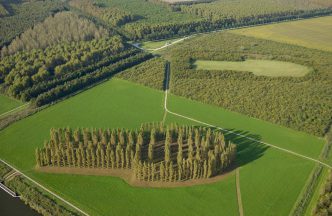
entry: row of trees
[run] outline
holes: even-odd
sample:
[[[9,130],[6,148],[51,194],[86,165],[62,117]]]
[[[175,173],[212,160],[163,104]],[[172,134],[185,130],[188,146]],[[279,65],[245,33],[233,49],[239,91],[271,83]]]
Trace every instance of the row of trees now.
[[[100,61],[88,65],[84,67],[77,70],[73,69],[73,72],[69,73],[60,73],[63,75],[57,77],[57,79],[50,79],[40,80],[40,82],[36,83],[32,86],[26,89],[21,93],[19,97],[24,101],[28,101],[56,87],[57,86],[65,84],[65,83],[73,80],[93,72],[101,68],[108,66],[117,62],[121,60],[121,59],[125,59],[135,55],[139,53],[139,50],[135,49],[125,49],[125,50],[115,55],[106,55],[105,57],[101,57]],[[65,66],[68,67],[69,65]]]
[[[20,52],[14,55],[8,56],[0,60],[0,84],[2,83],[6,90],[7,94],[23,100],[28,100],[32,97],[27,91],[35,86],[48,81],[56,80],[77,72],[92,65],[102,62],[107,65],[107,62],[112,63],[120,53],[125,51],[127,48],[123,43],[121,38],[117,36],[106,38],[97,40],[74,42],[69,44],[63,43],[49,47],[44,50],[40,49],[29,51]]]
[[[34,49],[43,49],[49,46],[56,45],[63,42],[68,43],[76,41],[76,42],[83,41],[89,41],[94,39],[98,39],[109,36],[108,30],[97,26],[89,20],[81,18],[77,15],[71,12],[61,12],[56,14],[45,19],[45,21],[34,26],[34,27],[27,30],[22,34],[13,40],[8,47],[4,47],[1,51],[1,56],[11,55],[19,51],[25,50],[28,51]]]
[[[70,0],[69,3],[70,6],[78,9],[90,15],[90,16],[94,16],[112,25],[113,26],[119,26],[129,22],[131,22],[137,19],[137,17],[130,13],[119,9],[115,7],[101,7],[97,5],[91,0]]]
[[[147,53],[137,53],[137,54],[121,60],[117,62],[107,66],[98,69],[92,72],[78,78],[72,80],[61,85],[59,85],[52,89],[39,95],[34,102],[36,106],[41,106],[50,103],[73,93],[84,88],[101,81],[114,75],[126,69],[138,64],[151,58],[152,58],[152,55]]]
[[[323,190],[322,190],[317,204],[313,215],[318,216],[328,216],[332,215],[332,201],[331,203],[332,197],[332,173],[330,172],[327,179],[326,180]]]
[[[236,151],[236,145],[226,142],[222,133],[217,131],[213,131],[209,128],[198,127],[179,126],[173,123],[168,127],[158,123],[153,124],[143,125],[139,130],[111,129],[77,129],[73,131],[69,128],[63,129],[51,129],[49,141],[45,142],[44,147],[40,149],[36,148],[36,158],[37,166],[72,167],[124,169],[131,169],[138,180],[152,181],[181,181],[190,179],[207,178],[221,173],[228,169],[235,159]]]

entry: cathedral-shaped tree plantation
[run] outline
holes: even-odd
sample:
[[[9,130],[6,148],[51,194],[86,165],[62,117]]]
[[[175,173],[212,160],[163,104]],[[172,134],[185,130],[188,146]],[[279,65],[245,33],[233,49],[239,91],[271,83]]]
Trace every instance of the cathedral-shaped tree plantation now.
[[[165,181],[169,182],[184,181],[194,179],[208,178],[222,173],[231,166],[235,159],[236,151],[236,145],[226,141],[223,134],[219,131],[214,131],[209,128],[188,126],[180,126],[173,124],[166,127],[160,123],[143,124],[139,130],[115,129],[78,129],[62,128],[50,130],[50,140],[45,142],[44,147],[36,149],[36,157],[37,167],[64,167],[68,168],[125,169],[132,171],[137,180],[146,181]]]

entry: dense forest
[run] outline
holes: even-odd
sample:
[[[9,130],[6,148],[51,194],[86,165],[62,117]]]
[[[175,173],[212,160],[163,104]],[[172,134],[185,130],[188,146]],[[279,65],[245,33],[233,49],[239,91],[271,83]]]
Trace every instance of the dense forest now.
[[[217,131],[212,131],[210,128],[186,126],[179,126],[175,124],[166,127],[161,123],[150,123],[148,124],[143,124],[139,130],[113,129],[77,129],[73,130],[69,128],[50,129],[50,140],[45,142],[43,148],[36,148],[36,159],[37,167],[70,167],[93,168],[118,169],[131,169],[134,175],[138,180],[151,181],[166,181],[170,182],[187,180],[191,179],[208,178],[224,172],[228,169],[235,160],[236,152],[236,145],[226,141],[223,134]]]
[[[239,22],[248,21],[256,18],[263,19],[275,16],[279,17],[300,14],[300,12],[305,11],[316,10],[332,6],[332,2],[327,3],[327,1],[323,0],[295,0],[291,1],[287,0],[241,0],[237,1],[227,0],[216,0],[211,3],[207,4],[195,4],[187,6],[181,6],[180,9],[183,12],[206,18],[207,17],[211,20],[215,21],[220,20],[232,18]],[[323,3],[327,5],[321,4]]]
[[[43,49],[49,46],[54,45],[65,42],[68,43],[75,41],[77,42],[82,41],[88,41],[94,39],[98,39],[109,36],[107,30],[97,26],[93,23],[85,19],[81,18],[77,15],[71,12],[61,12],[50,17],[46,18],[44,22],[36,25],[32,28],[27,30],[22,34],[13,40],[8,47],[4,47],[1,51],[1,56],[11,55],[19,51],[28,51],[34,49]]]
[[[0,18],[0,47],[10,42],[14,38],[26,30],[33,27],[36,24],[42,21],[49,16],[57,12],[62,11],[66,9],[65,2],[56,0],[48,0],[38,1],[40,0],[32,1],[23,1],[23,3],[20,1],[15,1],[1,0],[0,3],[2,5],[6,5],[7,8],[10,8],[9,15],[4,17]]]
[[[3,91],[8,95],[24,101],[29,101],[35,98],[35,104],[39,106],[51,102],[111,76],[121,71],[151,58],[151,54],[146,54],[139,51],[124,44],[122,40],[118,35],[113,37],[96,40],[67,43],[61,43],[57,45],[47,47],[46,49],[36,49],[29,51],[25,51],[4,57],[0,62],[0,83]]]
[[[91,0],[70,0],[69,3],[70,6],[80,10],[83,12],[87,13],[88,15],[96,17],[100,19],[113,26],[119,26],[129,22],[133,21],[138,18],[134,15],[125,11],[119,9],[114,7],[101,7],[96,4]]]
[[[154,58],[152,59],[144,62],[140,64],[126,70],[120,73],[115,76],[116,77],[134,82],[136,82],[149,87],[161,90],[163,90],[164,84],[165,65],[165,61],[161,58]]]
[[[177,35],[186,35],[195,32],[203,32],[223,28],[230,28],[242,26],[260,24],[292,19],[310,17],[320,15],[328,14],[332,13],[331,5],[321,5],[320,3],[325,1],[310,1],[306,0],[290,1],[285,0],[279,1],[252,0],[248,1],[215,1],[212,3],[207,3],[188,5],[173,5],[165,6],[165,4],[158,4],[151,2],[155,7],[167,7],[174,13],[165,12],[165,16],[170,17],[175,17],[168,20],[158,19],[158,18],[151,18],[137,22],[131,23],[124,26],[124,31],[127,37],[135,40],[140,39],[155,39],[168,38]],[[175,19],[178,15],[182,16],[182,19]],[[159,20],[159,22],[154,22],[155,19]],[[144,18],[144,13],[141,14]],[[192,15],[191,17],[186,15]]]
[[[327,130],[332,118],[332,92],[330,87],[332,83],[331,71],[332,65],[332,53],[304,48],[296,46],[246,37],[228,33],[217,33],[191,39],[164,51],[165,58],[171,58],[171,78],[170,89],[174,94],[222,107],[254,117],[269,121],[312,134],[322,136]],[[215,71],[196,70],[192,64],[196,59],[203,60],[240,61],[247,59],[265,59],[291,62],[310,67],[312,72],[303,77],[276,77],[256,76],[249,72]],[[155,71],[147,71],[146,77],[155,78],[147,73],[155,74]],[[144,83],[148,81],[144,77]]]

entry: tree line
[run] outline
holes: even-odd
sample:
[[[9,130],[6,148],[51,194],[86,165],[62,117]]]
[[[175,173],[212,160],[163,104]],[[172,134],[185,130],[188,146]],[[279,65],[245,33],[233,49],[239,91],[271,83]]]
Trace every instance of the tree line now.
[[[50,46],[65,42],[66,43],[84,41],[89,41],[94,39],[98,39],[109,36],[109,34],[107,30],[101,27],[97,27],[94,23],[86,19],[80,18],[78,15],[71,12],[61,12],[47,18],[42,22],[27,30],[19,36],[18,36],[6,47],[2,48],[1,53],[2,56],[11,55],[19,51],[25,50],[28,51],[34,49],[43,49]]]
[[[96,4],[91,0],[70,0],[69,5],[74,8],[78,9],[83,12],[88,14],[88,15],[96,17],[111,25],[112,26],[119,26],[133,21],[137,19],[138,17],[130,13],[115,7],[101,7]]]
[[[35,50],[19,52],[13,55],[4,57],[0,62],[0,83],[8,95],[12,96],[18,99],[24,100],[28,100],[32,97],[36,97],[36,95],[31,95],[29,90],[35,86],[39,86],[41,83],[50,82],[53,80],[60,80],[78,71],[96,64],[98,65],[98,62],[104,62],[104,66],[108,63],[114,63],[115,60],[118,60],[117,56],[124,56],[120,53],[128,49],[123,43],[121,38],[117,36],[100,39],[99,40],[85,41],[58,44],[44,49],[35,49]],[[92,70],[98,69],[95,66]],[[109,58],[113,57],[113,61]]]
[[[71,94],[75,92],[112,76],[119,72],[120,72],[126,69],[149,59],[153,57],[151,54],[141,52],[129,57],[124,59],[122,59],[115,63],[98,69],[81,77],[72,80],[61,85],[59,85],[52,89],[39,95],[35,100],[34,103],[37,106],[41,106],[55,101],[66,96]]]
[[[332,175],[330,170],[324,186],[322,190],[316,206],[314,210],[313,215],[318,216],[328,216],[332,215],[332,201],[331,203],[332,197]]]
[[[236,154],[236,146],[230,142],[226,141],[223,134],[218,131],[212,131],[211,128],[186,126],[179,126],[176,124],[172,124],[166,127],[161,123],[151,123],[147,124],[143,124],[139,130],[119,129],[90,129],[86,128],[80,129],[62,128],[50,130],[50,140],[45,142],[43,148],[37,148],[35,152],[37,167],[69,167],[92,168],[117,169],[130,169],[138,180],[145,181],[182,181],[191,179],[208,178],[224,172],[233,164]]]
[[[244,26],[261,24],[282,21],[295,19],[300,18],[305,18],[318,16],[327,15],[332,13],[332,9],[328,8],[318,8],[320,9],[306,10],[287,11],[281,12],[277,12],[261,15],[250,15],[243,17],[236,17],[228,16],[218,19],[214,19],[209,16],[202,16],[205,18],[196,19],[192,19],[170,22],[153,23],[143,22],[137,22],[129,23],[123,27],[123,34],[127,37],[133,40],[140,40],[142,39],[151,40],[168,38],[176,36],[187,35],[196,32],[202,32],[211,31],[217,29],[223,29],[234,28]]]

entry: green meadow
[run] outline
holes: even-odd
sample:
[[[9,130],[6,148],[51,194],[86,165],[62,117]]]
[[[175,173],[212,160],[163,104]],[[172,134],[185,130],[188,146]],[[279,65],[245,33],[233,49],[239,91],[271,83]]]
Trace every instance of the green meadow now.
[[[306,76],[305,75],[311,71],[308,67],[293,63],[280,61],[264,60],[249,60],[236,62],[226,61],[218,61],[200,60],[196,60],[193,65],[198,70],[227,70],[247,72],[251,72],[255,75],[259,76],[282,77],[280,76],[298,77]]]
[[[114,127],[137,128],[142,122],[161,121],[164,114],[163,105],[164,93],[159,91],[118,79],[112,79],[104,83],[48,108],[32,116],[13,124],[9,127],[0,132],[0,157],[11,163],[28,175],[92,215],[221,215],[238,215],[238,210],[234,172],[219,182],[210,184],[189,187],[149,189],[132,187],[119,178],[107,176],[84,176],[60,174],[47,174],[34,171],[35,160],[34,151],[37,146],[42,146],[44,140],[48,138],[50,127]],[[314,166],[314,163],[263,145],[253,141],[226,134],[226,136],[238,145],[237,165],[241,166],[240,171],[241,190],[245,215],[288,215]],[[286,148],[317,159],[325,140],[313,136],[239,114],[172,95],[170,95],[168,106],[171,111],[190,116],[199,120],[214,124],[281,147]],[[197,125],[196,123],[167,113],[166,122],[174,122]]]
[[[16,99],[9,98],[5,96],[0,94],[0,115],[18,107],[23,104],[22,103],[22,102],[15,100]]]

